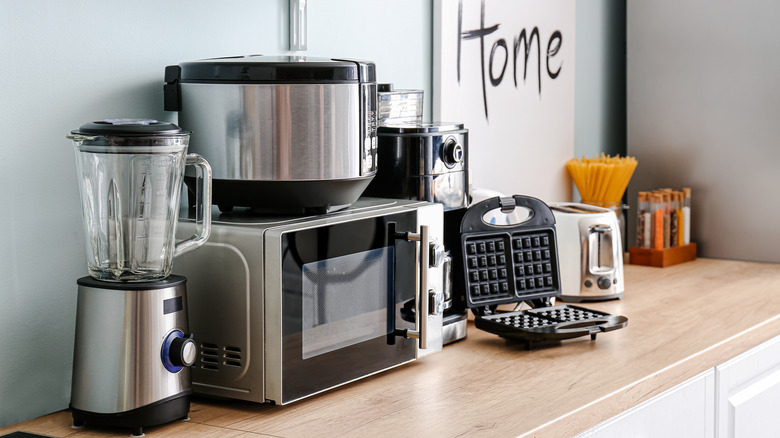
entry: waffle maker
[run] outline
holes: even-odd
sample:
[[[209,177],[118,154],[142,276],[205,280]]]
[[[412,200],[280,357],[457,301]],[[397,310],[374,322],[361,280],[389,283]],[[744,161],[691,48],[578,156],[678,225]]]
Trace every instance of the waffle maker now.
[[[453,266],[458,271],[452,276],[458,284],[453,290],[463,291],[465,296],[459,297],[475,315],[475,327],[506,338],[524,341],[528,350],[535,343],[557,342],[566,339],[589,335],[594,341],[597,334],[624,328],[628,318],[572,305],[552,306],[552,299],[561,295],[560,279],[554,214],[545,203],[533,197],[516,195],[512,197],[492,197],[469,207],[462,219],[460,229],[460,251],[455,251]],[[528,310],[504,312],[498,310],[498,305],[519,304],[523,302],[532,307]]]

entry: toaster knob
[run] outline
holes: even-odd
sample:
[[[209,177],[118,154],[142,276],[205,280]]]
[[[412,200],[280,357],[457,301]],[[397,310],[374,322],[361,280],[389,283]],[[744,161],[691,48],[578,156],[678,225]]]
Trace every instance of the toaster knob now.
[[[453,138],[449,137],[445,143],[442,149],[442,159],[444,163],[447,167],[452,167],[462,162],[464,157],[464,151],[462,145]]]
[[[599,277],[597,281],[598,287],[603,290],[609,289],[612,285],[612,281],[607,277]]]

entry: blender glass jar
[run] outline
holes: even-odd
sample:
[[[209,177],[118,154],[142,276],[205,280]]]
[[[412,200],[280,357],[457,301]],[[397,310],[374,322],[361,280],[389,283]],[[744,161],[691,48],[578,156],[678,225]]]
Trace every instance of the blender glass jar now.
[[[152,281],[168,277],[172,269],[172,261],[175,256],[202,245],[210,235],[211,171],[209,164],[198,154],[186,154],[190,134],[173,124],[154,120],[120,119],[87,123],[67,137],[72,140],[75,148],[86,240],[88,272],[94,279],[112,281]],[[186,164],[195,165],[204,182],[200,191],[200,203],[203,214],[203,224],[200,234],[178,243],[174,242],[184,170]]]

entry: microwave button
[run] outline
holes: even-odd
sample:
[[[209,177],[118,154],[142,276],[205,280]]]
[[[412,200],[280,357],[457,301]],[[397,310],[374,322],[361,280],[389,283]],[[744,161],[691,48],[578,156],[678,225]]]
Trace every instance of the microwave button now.
[[[444,298],[443,294],[432,289],[428,291],[429,297],[429,315],[439,315],[443,313],[444,309]]]
[[[444,261],[445,257],[445,250],[443,245],[438,242],[432,241],[429,246],[429,263],[430,267],[437,267],[441,266]]]

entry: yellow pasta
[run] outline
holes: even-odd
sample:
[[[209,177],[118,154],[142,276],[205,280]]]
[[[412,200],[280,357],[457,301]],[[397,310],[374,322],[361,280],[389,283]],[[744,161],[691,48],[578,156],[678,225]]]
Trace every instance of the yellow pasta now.
[[[566,163],[566,167],[572,178],[584,202],[599,205],[613,205],[620,202],[638,162],[634,157],[609,156],[602,153],[600,157],[594,158],[573,158]]]

